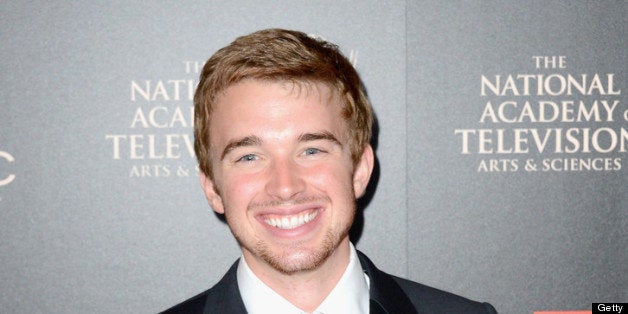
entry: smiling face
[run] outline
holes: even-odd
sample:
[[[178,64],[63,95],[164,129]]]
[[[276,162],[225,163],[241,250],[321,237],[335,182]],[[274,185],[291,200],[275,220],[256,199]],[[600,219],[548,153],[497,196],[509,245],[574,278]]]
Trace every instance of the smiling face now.
[[[201,174],[201,181],[209,203],[216,212],[225,214],[229,227],[241,246],[246,261],[254,271],[267,272],[269,268],[287,274],[316,269],[331,258],[348,261],[349,243],[348,232],[353,222],[356,198],[363,194],[371,174],[373,163],[373,150],[367,145],[359,161],[354,164],[348,142],[348,130],[341,114],[339,97],[324,84],[246,80],[229,87],[218,97],[211,120],[210,134],[213,181]]]

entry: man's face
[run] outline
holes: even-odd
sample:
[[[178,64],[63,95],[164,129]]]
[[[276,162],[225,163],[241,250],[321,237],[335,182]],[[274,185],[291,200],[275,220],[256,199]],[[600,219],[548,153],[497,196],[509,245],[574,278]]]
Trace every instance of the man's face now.
[[[286,274],[315,269],[328,259],[341,244],[348,251],[348,233],[355,214],[355,199],[363,193],[370,177],[373,163],[372,149],[368,146],[358,164],[354,166],[349,148],[347,126],[341,115],[339,97],[324,84],[245,80],[226,89],[218,98],[212,114],[210,132],[212,165],[214,176],[212,181],[202,175],[201,180],[208,200],[216,212],[225,214],[230,229],[239,242],[247,262],[253,270],[271,267]]]

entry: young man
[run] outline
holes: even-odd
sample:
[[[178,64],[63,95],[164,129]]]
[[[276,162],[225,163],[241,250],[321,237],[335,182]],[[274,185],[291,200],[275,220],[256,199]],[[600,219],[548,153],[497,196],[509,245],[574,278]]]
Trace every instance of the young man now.
[[[367,257],[356,251],[348,237],[356,210],[356,201],[365,191],[374,165],[374,154],[370,145],[372,109],[361,87],[357,72],[335,46],[294,31],[271,29],[261,31],[239,38],[213,55],[204,67],[195,97],[195,148],[201,171],[201,183],[211,208],[223,215],[242,250],[242,257],[214,287],[166,311],[174,313],[495,313],[490,305],[476,302],[386,274],[377,269]]]

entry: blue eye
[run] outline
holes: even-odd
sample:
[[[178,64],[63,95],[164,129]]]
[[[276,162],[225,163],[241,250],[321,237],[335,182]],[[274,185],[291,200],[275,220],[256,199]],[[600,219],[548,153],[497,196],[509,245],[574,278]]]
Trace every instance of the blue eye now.
[[[247,154],[238,159],[237,162],[250,162],[255,161],[259,158],[254,154]]]
[[[316,148],[307,148],[304,152],[305,155],[312,155],[317,154],[321,152],[322,151]]]

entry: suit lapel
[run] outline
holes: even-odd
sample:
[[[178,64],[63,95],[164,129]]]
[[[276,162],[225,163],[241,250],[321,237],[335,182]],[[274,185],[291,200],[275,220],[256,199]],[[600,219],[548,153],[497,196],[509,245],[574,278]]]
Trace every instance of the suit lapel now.
[[[365,255],[358,251],[359,260],[363,270],[368,275],[370,282],[370,313],[374,314],[413,313],[418,313],[413,305],[402,289],[395,281],[393,277],[379,270],[375,266]],[[237,269],[238,261],[236,261],[222,279],[209,291],[204,310],[204,314],[232,314],[247,313],[238,288],[237,279]]]
[[[203,313],[208,314],[243,314],[247,313],[238,288],[237,279],[237,268],[239,261],[238,259],[231,267],[225,275],[209,292]]]
[[[358,256],[364,272],[368,275],[370,282],[370,305],[371,313],[417,313],[417,312],[410,300],[402,289],[395,281],[393,277],[379,270],[375,266],[365,255],[358,251]]]
[[[374,299],[370,299],[369,310],[369,314],[388,314],[384,308],[375,300]]]

